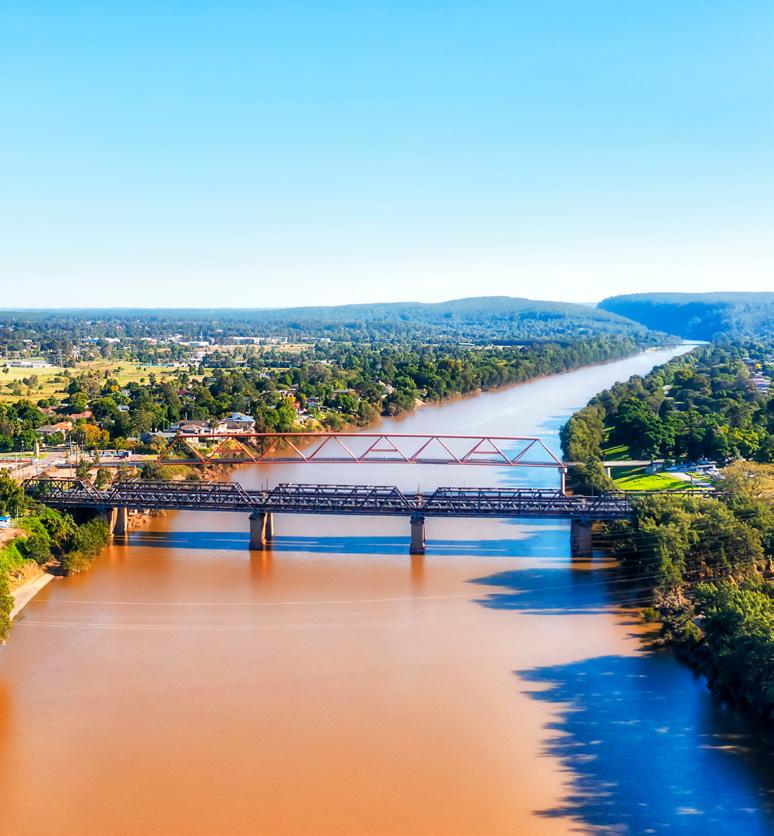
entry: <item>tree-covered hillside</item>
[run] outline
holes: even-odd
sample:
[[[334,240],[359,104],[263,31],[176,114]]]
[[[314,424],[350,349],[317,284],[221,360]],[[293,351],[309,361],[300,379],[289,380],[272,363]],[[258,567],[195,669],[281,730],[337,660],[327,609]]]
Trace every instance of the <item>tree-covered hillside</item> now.
[[[288,338],[292,340],[325,338],[353,340],[389,339],[433,342],[466,341],[481,344],[567,339],[591,335],[615,335],[647,338],[646,328],[610,312],[581,305],[506,297],[480,297],[430,304],[409,302],[278,309],[208,309],[154,310],[132,309],[21,311],[0,312],[0,342],[20,343],[24,340],[78,339],[84,337],[135,339],[158,337],[173,333],[189,338],[218,339],[250,335]]]
[[[618,314],[642,324],[649,328],[675,334],[688,339],[711,340],[720,335],[729,333],[774,334],[774,293],[741,293],[726,292],[700,294],[678,293],[654,293],[623,295],[606,298],[599,304],[598,309]]]

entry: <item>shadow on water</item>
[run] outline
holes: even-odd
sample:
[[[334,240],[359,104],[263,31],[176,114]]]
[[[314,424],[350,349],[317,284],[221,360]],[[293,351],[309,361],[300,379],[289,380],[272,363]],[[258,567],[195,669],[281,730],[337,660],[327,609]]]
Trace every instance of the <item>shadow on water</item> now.
[[[491,557],[528,557],[535,556],[556,557],[562,554],[561,538],[549,538],[537,530],[512,538],[480,540],[460,539],[428,539],[427,558],[438,556]],[[267,547],[273,552],[378,556],[383,555],[408,556],[409,536],[278,536]],[[140,531],[131,533],[128,541],[130,545],[145,548],[202,550],[211,551],[247,551],[249,540],[248,532],[210,531],[182,531],[166,532]]]
[[[493,592],[478,601],[482,606],[492,609],[509,610],[532,614],[554,615],[601,614],[643,606],[646,602],[644,589],[639,585],[630,583],[615,565],[597,565],[581,560],[560,568],[528,568],[502,572],[471,580],[470,583],[503,588],[504,592]]]
[[[521,681],[531,685],[530,698],[554,704],[559,719],[548,725],[553,734],[546,744],[545,754],[560,760],[567,772],[570,789],[562,805],[538,813],[545,817],[573,817],[583,829],[606,833],[765,834],[774,833],[774,728],[742,708],[730,707],[709,692],[704,678],[675,660],[669,651],[650,651],[631,656],[609,656],[516,672]],[[616,566],[597,561],[568,562],[562,567],[524,567],[473,579],[469,582],[494,589],[477,603],[494,610],[546,615],[621,613],[621,608],[643,605],[642,590],[631,584]]]
[[[669,652],[652,652],[630,657],[608,656],[562,665],[517,672],[520,679],[546,689],[528,692],[533,699],[556,704],[560,717],[548,726],[557,734],[548,741],[544,754],[558,758],[570,773],[571,790],[560,807],[538,812],[542,817],[572,817],[597,832],[628,833],[654,833],[769,834],[774,832],[774,775],[771,764],[774,731],[745,712],[729,708],[709,693],[703,679],[675,661]]]
[[[129,546],[138,546],[142,548],[215,550],[235,550],[244,551],[249,541],[249,535],[241,532],[215,531],[175,531],[171,532],[161,531],[138,531],[129,533],[128,542]]]

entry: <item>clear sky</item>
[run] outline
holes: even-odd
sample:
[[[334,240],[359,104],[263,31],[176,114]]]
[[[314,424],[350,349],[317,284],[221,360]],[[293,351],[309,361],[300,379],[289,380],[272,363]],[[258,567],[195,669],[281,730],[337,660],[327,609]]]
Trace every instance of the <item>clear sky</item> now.
[[[774,4],[769,0],[472,0],[296,1],[28,2],[2,5],[0,27],[0,306],[267,306],[411,299],[431,301],[486,293],[592,302],[612,293],[652,290],[774,290]]]

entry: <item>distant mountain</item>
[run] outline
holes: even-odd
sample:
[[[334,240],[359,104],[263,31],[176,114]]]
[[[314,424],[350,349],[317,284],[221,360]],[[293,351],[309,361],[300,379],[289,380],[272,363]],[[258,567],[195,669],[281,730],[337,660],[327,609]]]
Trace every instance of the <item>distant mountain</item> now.
[[[610,297],[599,303],[598,309],[618,314],[640,323],[649,328],[675,334],[688,339],[710,340],[722,334],[731,333],[774,333],[774,293],[719,292],[715,293],[650,293],[625,295]]]
[[[408,339],[432,341],[515,342],[567,339],[587,334],[627,335],[642,339],[650,338],[646,328],[611,312],[576,304],[505,297],[476,297],[437,303],[406,302],[305,307],[278,309],[124,309],[0,312],[0,326],[7,324],[18,329],[49,327],[81,328],[99,336],[154,335],[173,328],[173,333],[194,334],[205,337],[253,334],[294,338],[377,339]]]

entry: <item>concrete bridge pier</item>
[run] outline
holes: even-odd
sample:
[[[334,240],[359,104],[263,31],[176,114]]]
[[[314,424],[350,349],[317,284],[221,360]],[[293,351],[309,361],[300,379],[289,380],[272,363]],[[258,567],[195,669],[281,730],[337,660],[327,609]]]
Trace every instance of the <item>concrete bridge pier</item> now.
[[[592,556],[592,525],[591,520],[573,518],[571,521],[571,530],[570,535],[572,556]]]
[[[421,555],[425,554],[425,517],[419,513],[413,513],[410,520],[411,528],[411,537],[409,553],[412,555]]]
[[[128,530],[128,511],[126,507],[115,507],[107,509],[106,514],[108,526],[112,536],[122,536],[127,534]]]
[[[249,546],[250,550],[261,551],[265,549],[268,542],[270,542],[273,536],[273,516],[271,512],[255,511],[249,516],[250,524],[250,539]]]

